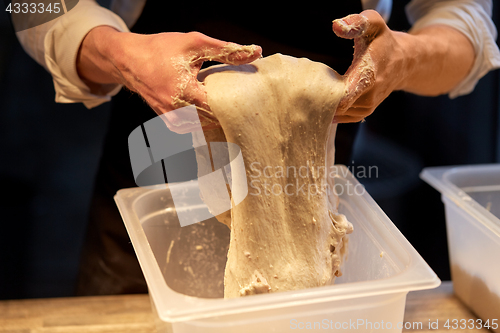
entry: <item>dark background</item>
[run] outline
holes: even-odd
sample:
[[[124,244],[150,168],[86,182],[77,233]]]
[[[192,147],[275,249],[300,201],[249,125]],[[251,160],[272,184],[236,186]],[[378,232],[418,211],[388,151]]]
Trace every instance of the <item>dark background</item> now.
[[[55,103],[51,77],[23,51],[15,37],[4,11],[0,11],[0,299],[72,296],[94,177],[108,120],[108,105],[89,110],[81,105]],[[496,163],[500,160],[500,137],[499,71],[494,71],[482,79],[472,94],[452,100],[447,97],[425,98],[399,92],[393,93],[361,127],[350,167],[378,166],[378,178],[361,179],[368,191],[442,279],[450,279],[447,252],[444,211],[439,193],[419,179],[419,172],[426,166]],[[389,24],[392,29],[406,30],[409,26],[402,14],[405,1],[394,1],[393,15]],[[498,4],[495,0],[494,19],[498,27]]]

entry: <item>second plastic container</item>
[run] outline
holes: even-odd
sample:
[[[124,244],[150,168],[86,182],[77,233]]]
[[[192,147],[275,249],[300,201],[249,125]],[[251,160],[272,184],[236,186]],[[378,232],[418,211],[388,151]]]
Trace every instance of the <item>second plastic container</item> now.
[[[451,271],[455,293],[462,301],[482,319],[484,325],[496,332],[500,332],[500,184],[500,165],[483,165],[452,167],[442,167],[426,168],[422,173],[421,177],[442,193],[442,199],[445,205],[446,219]]]

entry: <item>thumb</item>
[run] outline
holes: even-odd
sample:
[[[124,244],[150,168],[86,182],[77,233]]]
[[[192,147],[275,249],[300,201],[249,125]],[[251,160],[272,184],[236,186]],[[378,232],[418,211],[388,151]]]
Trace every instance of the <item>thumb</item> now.
[[[333,21],[332,28],[335,34],[341,38],[354,39],[354,53],[353,60],[351,65],[345,74],[346,93],[340,102],[337,111],[337,115],[342,115],[349,110],[358,98],[375,84],[375,71],[374,64],[370,55],[369,46],[375,37],[378,36],[385,26],[385,22],[377,12],[368,9],[360,14],[355,14],[339,19]]]
[[[227,64],[234,65],[239,65],[249,63],[262,57],[262,47],[255,45],[242,45],[234,43],[221,41],[204,35],[203,41],[201,41],[202,45],[197,49],[196,63],[200,66],[203,61],[216,61]]]
[[[337,19],[332,22],[332,28],[335,34],[339,37],[347,39],[352,39],[360,37],[366,34],[369,24],[369,23],[366,17],[360,14],[353,14],[340,19]]]
[[[380,15],[380,14],[373,10],[366,10],[359,14],[349,15],[343,18],[337,19],[332,22],[332,28],[335,34],[339,37],[347,39],[357,39],[362,37],[369,42],[379,34],[387,26],[384,20]]]
[[[354,57],[353,62],[346,74],[347,76],[355,68],[356,62],[368,53],[368,49],[371,43],[375,38],[383,33],[385,29],[388,29],[382,17],[375,11],[371,10],[367,10],[359,14],[350,15],[343,18],[334,20],[332,23],[332,28],[335,34],[339,37],[347,39],[354,39]]]

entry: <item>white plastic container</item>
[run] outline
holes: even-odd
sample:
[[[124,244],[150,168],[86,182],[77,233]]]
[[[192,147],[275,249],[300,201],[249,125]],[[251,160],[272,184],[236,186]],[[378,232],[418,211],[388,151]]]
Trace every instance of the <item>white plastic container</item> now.
[[[433,288],[440,284],[440,280],[372,199],[344,166],[339,166],[336,182],[346,191],[340,194],[340,210],[355,226],[349,241],[348,259],[343,268],[344,275],[334,285],[316,288],[251,296],[234,299],[223,299],[223,281],[226,253],[229,241],[229,229],[214,219],[181,228],[168,190],[165,185],[148,188],[137,188],[120,190],[115,197],[148,284],[152,301],[158,316],[158,332],[191,333],[218,333],[293,332],[303,329],[337,329],[347,332],[365,332],[370,331],[401,332],[406,296],[409,291]],[[194,187],[184,184],[187,196],[192,195]],[[199,209],[199,207],[183,207],[182,209]]]
[[[500,164],[451,167],[442,167],[426,168],[420,176],[431,185],[442,193],[442,199],[445,205],[448,241],[451,271],[455,292],[460,299],[496,332],[500,332],[500,184]]]

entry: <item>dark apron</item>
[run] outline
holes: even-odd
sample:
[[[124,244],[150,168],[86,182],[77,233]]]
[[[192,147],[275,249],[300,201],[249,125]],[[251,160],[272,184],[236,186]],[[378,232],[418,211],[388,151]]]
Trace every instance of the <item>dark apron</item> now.
[[[148,0],[142,14],[131,31],[138,33],[180,32],[199,31],[211,37],[242,44],[257,44],[263,47],[264,56],[278,53],[307,58],[324,63],[343,74],[352,61],[353,42],[336,37],[331,28],[331,20],[362,11],[361,1],[321,1],[316,4],[278,5],[278,9],[262,11],[253,6],[235,8],[235,2],[226,4],[217,2],[217,6],[156,0]],[[128,235],[113,198],[118,189],[136,187],[130,163],[128,148],[128,136],[135,128],[156,115],[137,95],[123,89],[112,101],[111,117],[97,176],[91,205],[88,228],[81,259],[77,288],[77,295],[93,295],[139,293],[147,293],[147,287]],[[336,163],[348,164],[357,125],[344,124],[338,127],[336,142]]]

